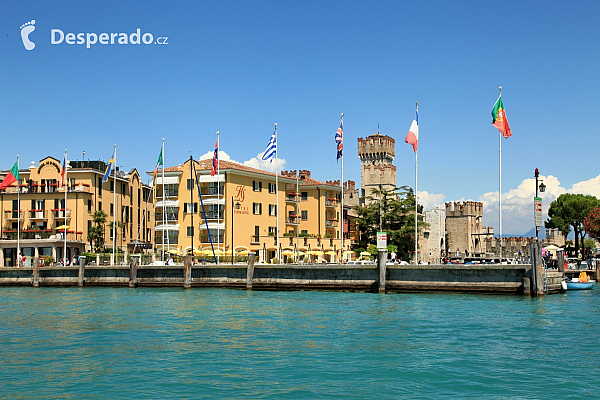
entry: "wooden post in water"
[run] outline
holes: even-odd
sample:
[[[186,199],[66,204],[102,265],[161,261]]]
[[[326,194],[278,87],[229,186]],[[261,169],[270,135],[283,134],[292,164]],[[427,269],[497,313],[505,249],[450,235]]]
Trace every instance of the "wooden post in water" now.
[[[557,267],[559,272],[564,273],[564,252],[562,251],[557,251],[557,263],[558,263]]]
[[[254,267],[255,259],[256,255],[253,253],[249,253],[248,258],[247,273],[246,286],[246,290],[252,290],[253,279],[254,271]]]
[[[34,265],[33,266],[32,287],[37,288],[39,287],[39,270],[40,264],[39,257],[35,257],[33,261]]]
[[[536,297],[544,295],[543,268],[543,262],[541,252],[541,246],[540,242],[533,242],[530,244],[531,264],[531,269],[532,289],[531,293],[532,297]]]
[[[129,288],[133,288],[137,287],[138,283],[137,276],[137,271],[139,263],[140,257],[139,255],[131,255],[130,270]]]
[[[86,262],[86,257],[81,255],[79,265],[78,281],[78,285],[79,287],[83,287],[84,285],[84,274]]]
[[[596,260],[595,262],[596,272],[596,281],[599,282],[600,280],[600,261]]]
[[[191,288],[191,279],[192,261],[192,257],[191,255],[187,255],[184,259],[184,289],[188,289]]]
[[[387,254],[387,250],[378,250],[378,262],[377,266],[378,272],[378,291],[381,295],[381,293],[385,293],[386,279],[386,270]]]

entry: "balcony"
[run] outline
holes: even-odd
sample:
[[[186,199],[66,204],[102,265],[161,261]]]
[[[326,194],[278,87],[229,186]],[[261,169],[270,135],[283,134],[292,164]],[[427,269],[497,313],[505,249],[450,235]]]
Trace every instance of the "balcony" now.
[[[16,221],[18,220],[23,221],[24,214],[22,210],[5,210],[5,219],[8,221]]]
[[[208,196],[213,195],[218,195],[223,196],[224,192],[224,185],[219,185],[219,187],[201,187],[201,194],[204,195]]]
[[[339,221],[336,219],[330,219],[326,221],[326,227],[331,228],[337,228],[338,226]]]
[[[48,221],[48,217],[45,209],[32,209],[30,210],[29,211],[29,220],[34,221]]]
[[[251,244],[260,244],[260,239],[259,235],[252,235],[251,238]]]
[[[299,225],[298,217],[295,215],[289,215],[287,219],[286,220],[286,224],[291,225]]]
[[[285,202],[293,203],[297,203],[299,194],[297,193],[287,193],[285,198]]]
[[[219,235],[212,235],[211,233],[210,240],[208,235],[206,234],[201,234],[200,237],[200,242],[203,243],[210,243],[211,239],[213,243],[224,243],[224,236],[223,232]]]
[[[69,209],[53,209],[51,210],[53,218],[59,220],[64,220],[65,216],[68,221],[71,217],[71,210]]]
[[[177,213],[172,212],[168,212],[164,214],[165,217],[163,221],[163,214],[161,213],[156,213],[155,216],[155,220],[157,224],[160,224],[164,221],[169,222],[178,221],[178,217]]]
[[[334,198],[328,198],[327,200],[326,198],[325,205],[327,207],[338,207],[339,203],[339,200]]]

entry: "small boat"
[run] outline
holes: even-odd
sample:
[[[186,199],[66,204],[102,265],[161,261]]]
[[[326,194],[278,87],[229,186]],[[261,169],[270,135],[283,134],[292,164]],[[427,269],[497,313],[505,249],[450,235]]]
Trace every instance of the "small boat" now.
[[[586,273],[582,272],[578,278],[569,279],[568,277],[565,278],[566,288],[568,290],[586,290],[593,289],[595,285],[595,281],[589,280]]]

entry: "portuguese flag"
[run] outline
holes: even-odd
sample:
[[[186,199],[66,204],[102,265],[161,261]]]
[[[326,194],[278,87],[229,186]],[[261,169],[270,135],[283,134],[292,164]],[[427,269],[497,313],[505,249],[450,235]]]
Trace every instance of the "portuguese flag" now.
[[[507,120],[506,115],[501,96],[500,96],[496,102],[491,113],[493,118],[492,124],[496,127],[505,138],[509,138],[512,134]]]
[[[0,185],[0,190],[6,189],[8,187],[13,183],[19,180],[19,173],[18,162],[15,162],[15,163],[4,179]]]

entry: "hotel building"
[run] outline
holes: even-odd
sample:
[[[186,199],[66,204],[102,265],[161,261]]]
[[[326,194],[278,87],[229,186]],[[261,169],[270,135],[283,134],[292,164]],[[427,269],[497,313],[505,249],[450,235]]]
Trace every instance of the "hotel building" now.
[[[117,168],[106,182],[102,182],[107,164],[101,161],[71,161],[66,174],[66,185],[61,185],[62,162],[52,157],[46,157],[36,166],[34,161],[27,169],[19,169],[20,180],[0,192],[0,266],[17,266],[17,243],[21,248],[21,254],[26,256],[26,266],[30,266],[34,257],[50,256],[57,261],[64,258],[64,235],[66,234],[66,256],[69,260],[91,250],[88,235],[93,225],[93,216],[95,211],[103,210],[107,215],[104,229],[106,249],[112,249],[113,243],[125,253],[151,247],[153,230],[151,188],[143,183],[136,168],[126,173]],[[116,237],[113,242],[113,231],[109,227],[115,215],[117,223]],[[8,171],[4,171],[0,179],[4,179]],[[17,241],[17,229],[21,238]]]
[[[155,226],[155,248],[160,251],[189,255],[192,249],[198,258],[212,259],[212,252],[201,253],[213,248],[226,255],[233,248],[238,255],[256,253],[258,262],[269,262],[278,256],[300,252],[300,259],[319,261],[337,261],[342,256],[340,215],[342,189],[338,182],[320,182],[311,178],[310,170],[286,171],[277,176],[277,188],[275,174],[228,161],[220,161],[220,173],[211,176],[211,159],[198,161],[188,160],[184,164],[159,170],[156,177]],[[200,188],[198,192],[194,170],[196,169]],[[349,241],[344,243],[347,250],[350,245]]]

